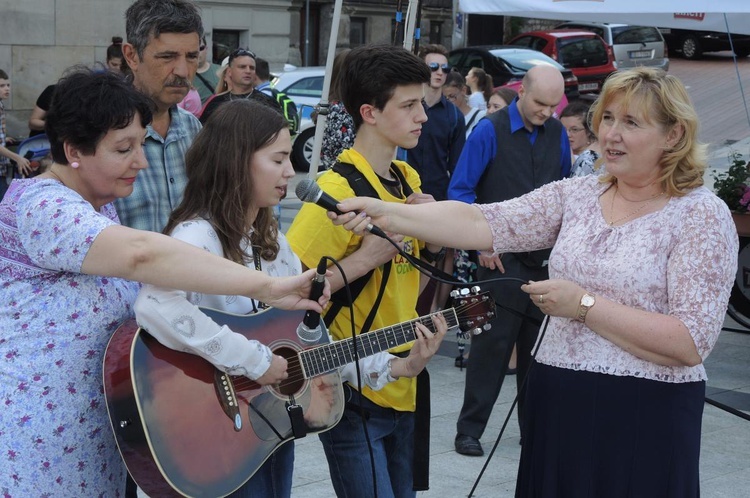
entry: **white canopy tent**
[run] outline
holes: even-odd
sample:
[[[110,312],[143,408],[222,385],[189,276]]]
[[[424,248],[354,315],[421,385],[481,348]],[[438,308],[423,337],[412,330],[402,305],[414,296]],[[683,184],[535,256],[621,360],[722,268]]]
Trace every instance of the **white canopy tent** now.
[[[615,22],[628,24],[726,32],[741,34],[750,34],[750,0],[560,0],[458,0],[458,11],[471,14],[489,14],[548,19],[607,22]],[[682,12],[674,12],[677,8]]]
[[[750,0],[541,0],[458,0],[458,10],[465,13],[503,15],[544,19],[619,23],[668,28],[678,28],[739,34],[750,34]],[[750,112],[744,93],[738,67],[735,59],[739,89],[749,126],[750,124]],[[683,12],[674,12],[678,8]]]

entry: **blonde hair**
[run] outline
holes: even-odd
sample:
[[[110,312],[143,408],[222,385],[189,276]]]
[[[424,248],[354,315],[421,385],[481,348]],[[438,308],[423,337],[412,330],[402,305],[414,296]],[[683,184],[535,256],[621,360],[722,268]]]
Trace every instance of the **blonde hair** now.
[[[229,85],[225,78],[228,65],[222,65],[219,70],[217,70],[218,81],[214,93],[216,95],[227,92],[229,89],[230,91]]]
[[[659,180],[669,196],[683,196],[690,190],[703,185],[703,177],[706,166],[706,145],[699,142],[697,138],[699,120],[685,88],[679,79],[659,69],[640,67],[615,73],[607,79],[599,97],[592,106],[590,113],[592,129],[597,136],[605,109],[617,98],[622,97],[622,105],[627,107],[635,103],[638,109],[649,123],[660,125],[667,131],[680,126],[683,131],[679,139],[671,148],[665,149],[660,161],[661,174]],[[617,180],[612,174],[605,174],[600,181],[613,183]]]

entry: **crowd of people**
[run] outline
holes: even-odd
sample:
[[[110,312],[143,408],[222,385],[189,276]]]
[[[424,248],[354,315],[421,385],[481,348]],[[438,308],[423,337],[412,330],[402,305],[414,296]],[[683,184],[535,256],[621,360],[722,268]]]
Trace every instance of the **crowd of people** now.
[[[322,152],[326,171],[316,183],[340,203],[340,215],[306,202],[284,235],[274,214],[292,179],[291,144],[299,119],[291,101],[269,85],[269,62],[239,47],[220,64],[212,63],[198,5],[191,0],[135,0],[125,13],[126,38],[112,37],[103,68],[73,67],[41,93],[29,121],[30,133],[45,133],[50,145],[49,166],[39,167],[9,149],[2,104],[11,94],[8,74],[0,70],[0,283],[7,298],[0,312],[0,393],[5,423],[0,436],[6,456],[0,468],[0,489],[5,496],[135,496],[138,482],[129,477],[112,432],[103,387],[103,360],[109,339],[121,323],[132,318],[163,346],[196,356],[221,371],[272,387],[288,378],[292,361],[266,344],[216,322],[202,307],[245,316],[273,308],[319,312],[333,342],[392,326],[408,327],[414,339],[341,367],[343,405],[340,423],[319,434],[336,496],[412,498],[429,486],[429,364],[450,327],[443,312],[451,284],[436,285],[415,267],[415,259],[453,275],[458,282],[482,281],[498,306],[490,332],[471,338],[471,356],[459,355],[456,364],[466,368],[463,403],[456,427],[455,452],[471,457],[485,454],[480,441],[509,369],[517,370],[521,451],[516,491],[518,497],[592,496],[697,497],[701,423],[706,376],[702,363],[717,341],[737,266],[738,238],[727,207],[703,185],[706,148],[697,141],[698,120],[682,82],[658,69],[639,68],[612,74],[594,103],[571,102],[556,116],[565,93],[562,75],[549,65],[531,68],[516,91],[492,86],[492,78],[477,67],[464,76],[450,68],[445,47],[427,43],[417,55],[398,47],[371,44],[340,52],[334,65],[330,111]],[[235,498],[289,498],[292,489],[294,442],[281,445],[231,496]],[[310,299],[324,258],[330,258],[320,298]],[[369,232],[372,223],[384,229],[391,242]]]

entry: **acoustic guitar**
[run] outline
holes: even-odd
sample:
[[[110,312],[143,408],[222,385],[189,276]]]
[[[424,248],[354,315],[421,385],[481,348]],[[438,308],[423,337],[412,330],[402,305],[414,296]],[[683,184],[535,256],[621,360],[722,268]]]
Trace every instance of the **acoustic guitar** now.
[[[355,360],[353,338],[329,343],[327,332],[316,345],[298,340],[296,330],[305,312],[290,312],[270,308],[255,315],[237,315],[201,308],[216,323],[265,344],[288,361],[288,378],[277,385],[261,386],[247,377],[228,375],[197,355],[166,348],[131,319],[120,326],[109,341],[104,360],[104,388],[111,423],[121,455],[132,477],[142,490],[153,498],[174,496],[223,497],[233,492],[248,480],[277,448],[293,439],[332,428],[342,417],[344,406],[343,391],[339,368]],[[441,311],[450,329],[471,330],[486,324],[494,315],[494,301],[476,288],[472,293],[454,298],[454,307]],[[414,341],[414,323],[419,322],[434,331],[431,317],[427,316],[356,336],[357,357],[362,358]]]

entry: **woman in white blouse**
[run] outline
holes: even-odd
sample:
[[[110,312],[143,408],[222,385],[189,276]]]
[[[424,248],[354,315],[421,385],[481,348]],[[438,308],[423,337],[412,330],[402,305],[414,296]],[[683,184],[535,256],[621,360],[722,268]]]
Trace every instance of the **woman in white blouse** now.
[[[474,67],[469,70],[464,82],[469,86],[470,94],[468,98],[468,105],[482,111],[487,111],[487,103],[493,91],[493,82],[492,77],[487,74],[482,68]]]
[[[698,119],[683,84],[675,77],[653,68],[638,68],[611,75],[592,109],[592,127],[600,142],[607,174],[568,179],[548,184],[524,196],[497,204],[473,205],[447,201],[425,205],[395,205],[362,198],[341,202],[341,210],[366,212],[368,217],[328,214],[335,222],[360,233],[368,223],[436,244],[459,248],[515,252],[553,247],[549,263],[550,279],[520,286],[547,316],[538,352],[528,378],[524,436],[516,492],[516,497],[587,496],[669,498],[699,497],[698,469],[706,374],[703,364],[718,338],[737,269],[738,238],[727,206],[703,185],[706,147],[697,142]]]
[[[267,105],[246,100],[225,103],[212,115],[194,141],[186,156],[187,184],[183,200],[171,215],[164,232],[174,237],[272,276],[296,275],[301,273],[301,263],[278,228],[272,210],[280,201],[295,173],[290,161],[291,141],[288,126],[282,114]],[[250,378],[262,385],[274,384],[286,377],[287,360],[273,353],[269,347],[215,322],[201,311],[198,306],[241,315],[252,315],[266,308],[264,304],[248,297],[192,293],[146,285],[139,294],[135,307],[137,322],[165,346],[201,356],[220,370]],[[362,361],[362,382],[374,389],[382,388],[393,376],[409,376],[409,367],[420,371],[436,351],[447,328],[442,316],[435,319],[437,333],[433,334],[421,324],[417,324],[417,340],[408,358],[398,358],[385,352]],[[291,491],[295,444],[287,443],[280,446],[245,485],[230,496],[234,498],[288,498]],[[350,364],[341,375],[354,376],[355,369]],[[321,383],[316,389],[329,388]]]

